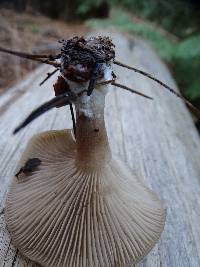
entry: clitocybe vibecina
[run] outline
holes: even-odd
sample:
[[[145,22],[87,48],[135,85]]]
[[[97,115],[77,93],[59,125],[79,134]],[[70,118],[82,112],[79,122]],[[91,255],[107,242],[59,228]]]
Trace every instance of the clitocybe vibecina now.
[[[55,87],[56,97],[35,111],[18,127],[17,131],[26,125],[33,119],[52,107],[75,104],[76,120],[74,124],[74,132],[70,130],[51,131],[38,134],[31,139],[24,153],[17,169],[18,175],[14,177],[7,196],[6,207],[5,211],[7,224],[13,243],[23,255],[43,266],[54,267],[121,267],[132,266],[143,258],[153,247],[158,240],[163,229],[165,221],[165,210],[157,195],[145,186],[142,179],[138,177],[120,160],[113,157],[110,150],[104,120],[104,113],[105,97],[111,85],[105,81],[114,81],[115,77],[112,71],[112,65],[114,58],[114,48],[109,38],[95,37],[97,38],[75,38],[63,42],[62,56],[58,59],[52,59],[59,67],[60,73]]]

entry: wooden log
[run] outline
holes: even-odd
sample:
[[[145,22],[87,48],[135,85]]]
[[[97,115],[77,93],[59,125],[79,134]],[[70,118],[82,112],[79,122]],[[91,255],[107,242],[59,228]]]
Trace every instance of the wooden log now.
[[[199,137],[189,113],[181,101],[161,87],[148,79],[123,68],[115,67],[120,82],[153,97],[153,101],[132,94],[121,89],[115,88],[108,94],[106,102],[106,122],[110,144],[113,152],[123,158],[132,169],[143,178],[146,182],[163,200],[167,208],[167,219],[164,231],[158,243],[149,254],[137,267],[200,267],[200,261],[200,166],[199,162],[200,154],[200,144]],[[68,108],[55,109],[44,115],[22,131],[17,136],[12,136],[12,131],[32,109],[36,107],[53,96],[53,89],[52,85],[57,77],[52,77],[40,88],[39,84],[48,70],[47,66],[42,66],[23,81],[3,95],[0,100],[0,132],[1,136],[0,147],[1,154],[0,161],[0,197],[1,201],[0,212],[4,207],[7,189],[14,173],[18,161],[30,138],[36,133],[51,129],[71,128],[72,125]],[[168,85],[177,88],[167,68],[161,61],[152,48],[143,41],[137,38],[132,38],[123,34],[112,32],[98,32],[98,34],[110,35],[116,45],[117,59],[142,69],[156,76]],[[4,214],[0,214],[0,266],[10,267],[15,266],[34,266],[34,264],[24,260],[21,256],[17,255],[13,246],[6,228]]]

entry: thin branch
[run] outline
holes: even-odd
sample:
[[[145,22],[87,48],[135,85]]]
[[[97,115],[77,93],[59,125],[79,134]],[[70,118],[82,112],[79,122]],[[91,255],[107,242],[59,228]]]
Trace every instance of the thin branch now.
[[[74,113],[73,107],[71,102],[69,105],[70,107],[71,116],[73,125],[73,129],[75,138],[76,138],[76,123]]]
[[[47,73],[47,77],[39,84],[41,86],[42,85],[52,76],[60,69],[58,68],[56,69],[50,73]]]
[[[40,106],[30,113],[30,115],[14,130],[13,134],[15,134],[18,132],[27,125],[38,117],[45,113],[51,109],[57,106],[63,105],[67,105],[71,103],[72,98],[65,94],[61,94],[63,95],[59,95],[53,98],[49,101],[46,102]]]
[[[115,86],[126,90],[139,95],[145,97],[145,98],[153,100],[153,98],[146,95],[133,89],[121,84],[114,82],[110,83]]]
[[[150,74],[141,70],[125,64],[118,61],[114,61],[114,64],[119,65],[119,66],[124,67],[131,70],[135,71],[135,72],[147,77],[150,79],[151,79],[161,85],[167,89],[172,93],[176,95],[178,97],[183,98],[183,96],[178,93],[173,89],[161,81],[156,78]]]
[[[115,82],[115,79],[110,79],[112,80],[107,80],[99,82],[96,83],[97,86],[101,85],[112,84],[110,83]]]
[[[96,85],[104,85],[109,84],[113,85],[117,87],[119,87],[123,89],[127,90],[131,92],[139,95],[149,99],[153,100],[153,98],[146,95],[133,89],[121,84],[115,82],[115,79],[110,79],[112,80],[107,80],[96,83]]]
[[[199,119],[200,117],[200,110],[197,108],[190,102],[180,94],[170,87],[155,77],[148,73],[136,68],[125,64],[121,62],[115,60],[114,63],[115,64],[128,69],[135,71],[135,72],[147,77],[152,80],[156,82],[165,88],[178,97],[182,99],[190,110],[196,114]]]
[[[15,51],[8,49],[0,47],[0,51],[3,52],[15,55],[21,57],[30,59],[41,58],[49,58],[49,56],[48,55],[40,54],[32,54],[16,51]]]
[[[186,105],[198,118],[199,120],[200,118],[200,110],[197,108],[191,103],[186,99],[184,97],[183,99]]]
[[[92,90],[93,91],[96,84],[98,78],[98,74],[101,66],[99,65],[101,64],[96,63],[94,68],[92,72],[92,76],[89,82],[87,93],[88,97],[89,96],[92,94]]]
[[[14,55],[19,57],[28,59],[39,62],[45,64],[51,65],[57,68],[60,67],[60,64],[49,59],[52,57],[45,55],[37,55],[25,53],[17,51],[12,51],[14,50],[7,49],[0,47],[0,52],[1,52]],[[42,58],[46,58],[47,59],[42,59]]]

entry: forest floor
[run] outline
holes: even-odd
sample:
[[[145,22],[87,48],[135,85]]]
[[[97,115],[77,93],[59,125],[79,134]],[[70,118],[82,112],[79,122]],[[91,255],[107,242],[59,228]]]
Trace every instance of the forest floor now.
[[[15,11],[6,9],[0,9],[0,46],[14,50],[32,53],[40,53],[55,54],[59,48],[58,40],[65,39],[75,35],[84,35],[88,30],[88,28],[82,24],[71,24],[60,21],[54,20],[36,13],[16,13]],[[25,75],[37,67],[38,63],[6,54],[0,53],[0,95],[9,87],[13,85],[17,81],[21,80]]]

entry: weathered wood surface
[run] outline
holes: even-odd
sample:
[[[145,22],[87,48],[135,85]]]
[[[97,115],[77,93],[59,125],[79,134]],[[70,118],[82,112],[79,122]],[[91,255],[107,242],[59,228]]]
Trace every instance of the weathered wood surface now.
[[[200,267],[200,166],[199,162],[200,156],[200,140],[189,114],[182,102],[153,82],[130,71],[116,67],[121,82],[153,97],[154,101],[148,100],[117,88],[113,89],[107,97],[106,112],[106,123],[110,142],[113,153],[120,155],[135,172],[139,173],[148,184],[164,201],[168,209],[166,226],[161,238],[156,246],[151,252],[137,267]],[[53,96],[53,89],[52,85],[56,77],[52,78],[40,88],[39,84],[48,70],[46,66],[38,69],[22,82],[11,89],[0,98],[0,184],[0,196],[1,202],[0,211],[3,209],[7,190],[17,163],[28,141],[33,134],[46,130],[72,127],[68,108],[56,109],[47,113],[16,135],[12,137],[12,131],[32,109],[36,107]],[[169,72],[152,49],[142,41],[137,39],[131,39],[127,36],[112,32],[111,36],[116,44],[118,59],[155,75],[172,87],[176,86]],[[3,214],[0,214],[0,266],[4,267],[19,266],[27,266],[21,257],[15,257],[15,250],[12,245],[6,227]]]

